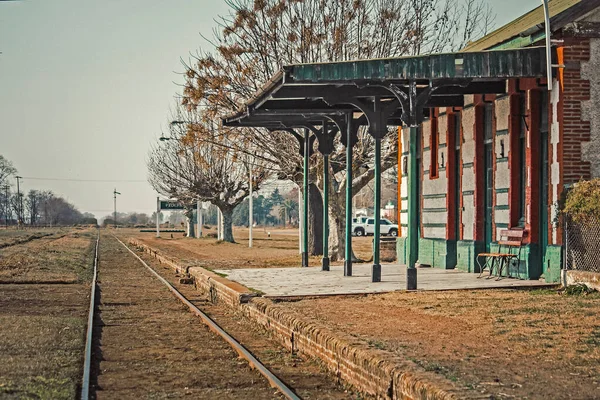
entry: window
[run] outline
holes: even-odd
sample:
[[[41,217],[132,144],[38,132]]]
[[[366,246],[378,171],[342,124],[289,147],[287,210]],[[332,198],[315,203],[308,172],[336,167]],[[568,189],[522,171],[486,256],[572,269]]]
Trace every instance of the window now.
[[[484,110],[484,143],[488,144],[492,142],[493,136],[493,108],[491,103],[486,103]]]
[[[369,225],[373,225],[374,223],[374,219],[368,219],[367,224]]]
[[[389,225],[390,223],[390,222],[384,219],[381,219],[380,221],[380,225]]]
[[[430,157],[431,161],[430,170],[430,179],[438,178],[439,176],[438,160],[439,154],[439,135],[437,115],[437,110],[431,109],[430,127],[431,131],[430,142]]]

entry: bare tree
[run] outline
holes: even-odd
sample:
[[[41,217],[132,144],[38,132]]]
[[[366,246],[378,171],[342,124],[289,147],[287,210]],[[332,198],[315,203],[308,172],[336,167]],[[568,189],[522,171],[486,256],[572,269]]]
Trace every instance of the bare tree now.
[[[39,211],[40,199],[40,192],[36,190],[30,190],[25,200],[25,207],[29,216],[29,222],[32,226],[38,224],[40,209]]]
[[[148,161],[149,181],[156,191],[187,204],[195,204],[197,200],[208,201],[217,206],[223,214],[224,228],[223,241],[234,242],[232,227],[233,209],[249,195],[249,173],[251,168],[253,173],[253,189],[257,190],[267,175],[267,171],[259,164],[249,158],[247,152],[236,151],[233,145],[227,145],[228,139],[223,135],[219,144],[205,138],[219,139],[218,126],[200,120],[194,122],[189,120],[186,124],[173,128],[172,139],[153,148]],[[194,208],[186,205],[186,217],[190,219]]]
[[[17,173],[17,169],[13,166],[12,162],[8,160],[1,155],[0,156],[0,186],[4,186],[5,182],[9,176],[11,176]]]
[[[487,30],[491,19],[491,12],[483,0],[317,0],[295,1],[269,0],[226,0],[232,9],[230,15],[219,18],[219,26],[208,41],[216,47],[216,52],[199,51],[186,67],[186,80],[182,103],[189,110],[202,111],[203,120],[211,121],[238,110],[240,104],[250,99],[282,65],[297,63],[339,61],[362,58],[376,58],[455,50]],[[296,140],[287,134],[261,129],[221,129],[218,134],[228,136],[238,152],[250,148],[260,150],[260,156],[277,167],[279,177],[301,182],[301,161]],[[345,244],[340,239],[344,229],[344,174],[345,166],[344,147],[338,146],[331,156],[334,179],[330,215],[334,227],[331,231],[332,260],[343,257]],[[352,193],[357,192],[373,178],[372,157],[374,150],[373,141],[363,128],[359,133],[359,143],[355,152],[353,164],[357,167]],[[312,181],[309,196],[311,207],[311,237],[315,238],[310,249],[312,254],[320,254],[320,234],[321,196],[319,190],[323,184],[319,177]],[[397,159],[397,131],[393,128],[384,145],[382,172],[394,166]],[[321,170],[320,157],[314,156],[311,162],[311,177]],[[206,139],[218,143],[217,136]]]

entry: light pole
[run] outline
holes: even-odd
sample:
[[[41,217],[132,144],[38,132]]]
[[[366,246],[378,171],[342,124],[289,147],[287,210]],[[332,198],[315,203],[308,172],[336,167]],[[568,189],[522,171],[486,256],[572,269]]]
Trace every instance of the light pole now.
[[[117,195],[121,195],[121,193],[116,191],[116,187],[113,192],[114,198],[114,226],[116,230],[117,222],[117,216],[116,201]]]

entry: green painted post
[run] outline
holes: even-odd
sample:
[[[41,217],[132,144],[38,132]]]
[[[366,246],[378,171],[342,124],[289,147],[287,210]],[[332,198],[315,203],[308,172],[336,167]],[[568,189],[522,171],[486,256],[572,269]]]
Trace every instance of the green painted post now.
[[[417,143],[418,128],[410,126],[409,151],[410,157],[408,165],[408,233],[407,241],[408,243],[407,270],[407,290],[416,290],[417,284],[417,276],[416,263],[418,256],[418,238],[419,216],[417,212],[417,208],[419,199],[419,195],[417,191],[417,184],[419,177],[419,171],[417,171],[418,162],[417,157],[418,152]]]
[[[309,143],[310,145],[309,136],[309,129],[304,129],[304,151],[303,184],[304,195],[303,200],[303,244],[302,263],[302,267],[309,267],[308,250],[308,219],[309,197],[309,160],[310,152]]]
[[[322,271],[330,271],[330,262],[328,252],[329,221],[328,218],[328,207],[329,185],[329,155],[324,153],[323,158],[323,169],[324,167],[323,178],[324,183],[323,186],[323,250],[322,267]]]
[[[372,282],[381,282],[380,250],[380,222],[381,218],[380,214],[381,206],[381,138],[375,138],[375,170],[374,207],[374,220],[375,224],[374,228],[373,251]]]
[[[352,140],[352,130],[353,132],[352,121],[353,117],[352,114],[348,114],[347,119],[347,128],[346,159],[347,166],[346,175],[346,218],[345,251],[344,276],[352,276],[352,179],[352,161],[353,157]]]

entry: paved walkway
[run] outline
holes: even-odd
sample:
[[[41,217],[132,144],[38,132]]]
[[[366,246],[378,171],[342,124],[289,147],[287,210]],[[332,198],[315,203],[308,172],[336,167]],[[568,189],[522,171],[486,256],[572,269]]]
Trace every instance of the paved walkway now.
[[[224,269],[215,271],[219,273],[226,274],[228,279],[238,282],[245,286],[262,292],[267,296],[295,296],[318,295],[358,294],[388,292],[406,289],[406,267],[398,264],[388,264],[382,266],[382,282],[376,283],[371,283],[371,264],[354,264],[352,277],[343,277],[343,266],[332,266],[329,272],[320,271],[320,267],[296,268]],[[464,272],[456,270],[446,270],[431,268],[419,268],[418,273],[418,290],[446,290],[500,288],[531,287],[545,287],[549,285],[543,281],[520,280],[504,278],[498,281],[494,278],[489,279],[477,278],[478,274]]]

